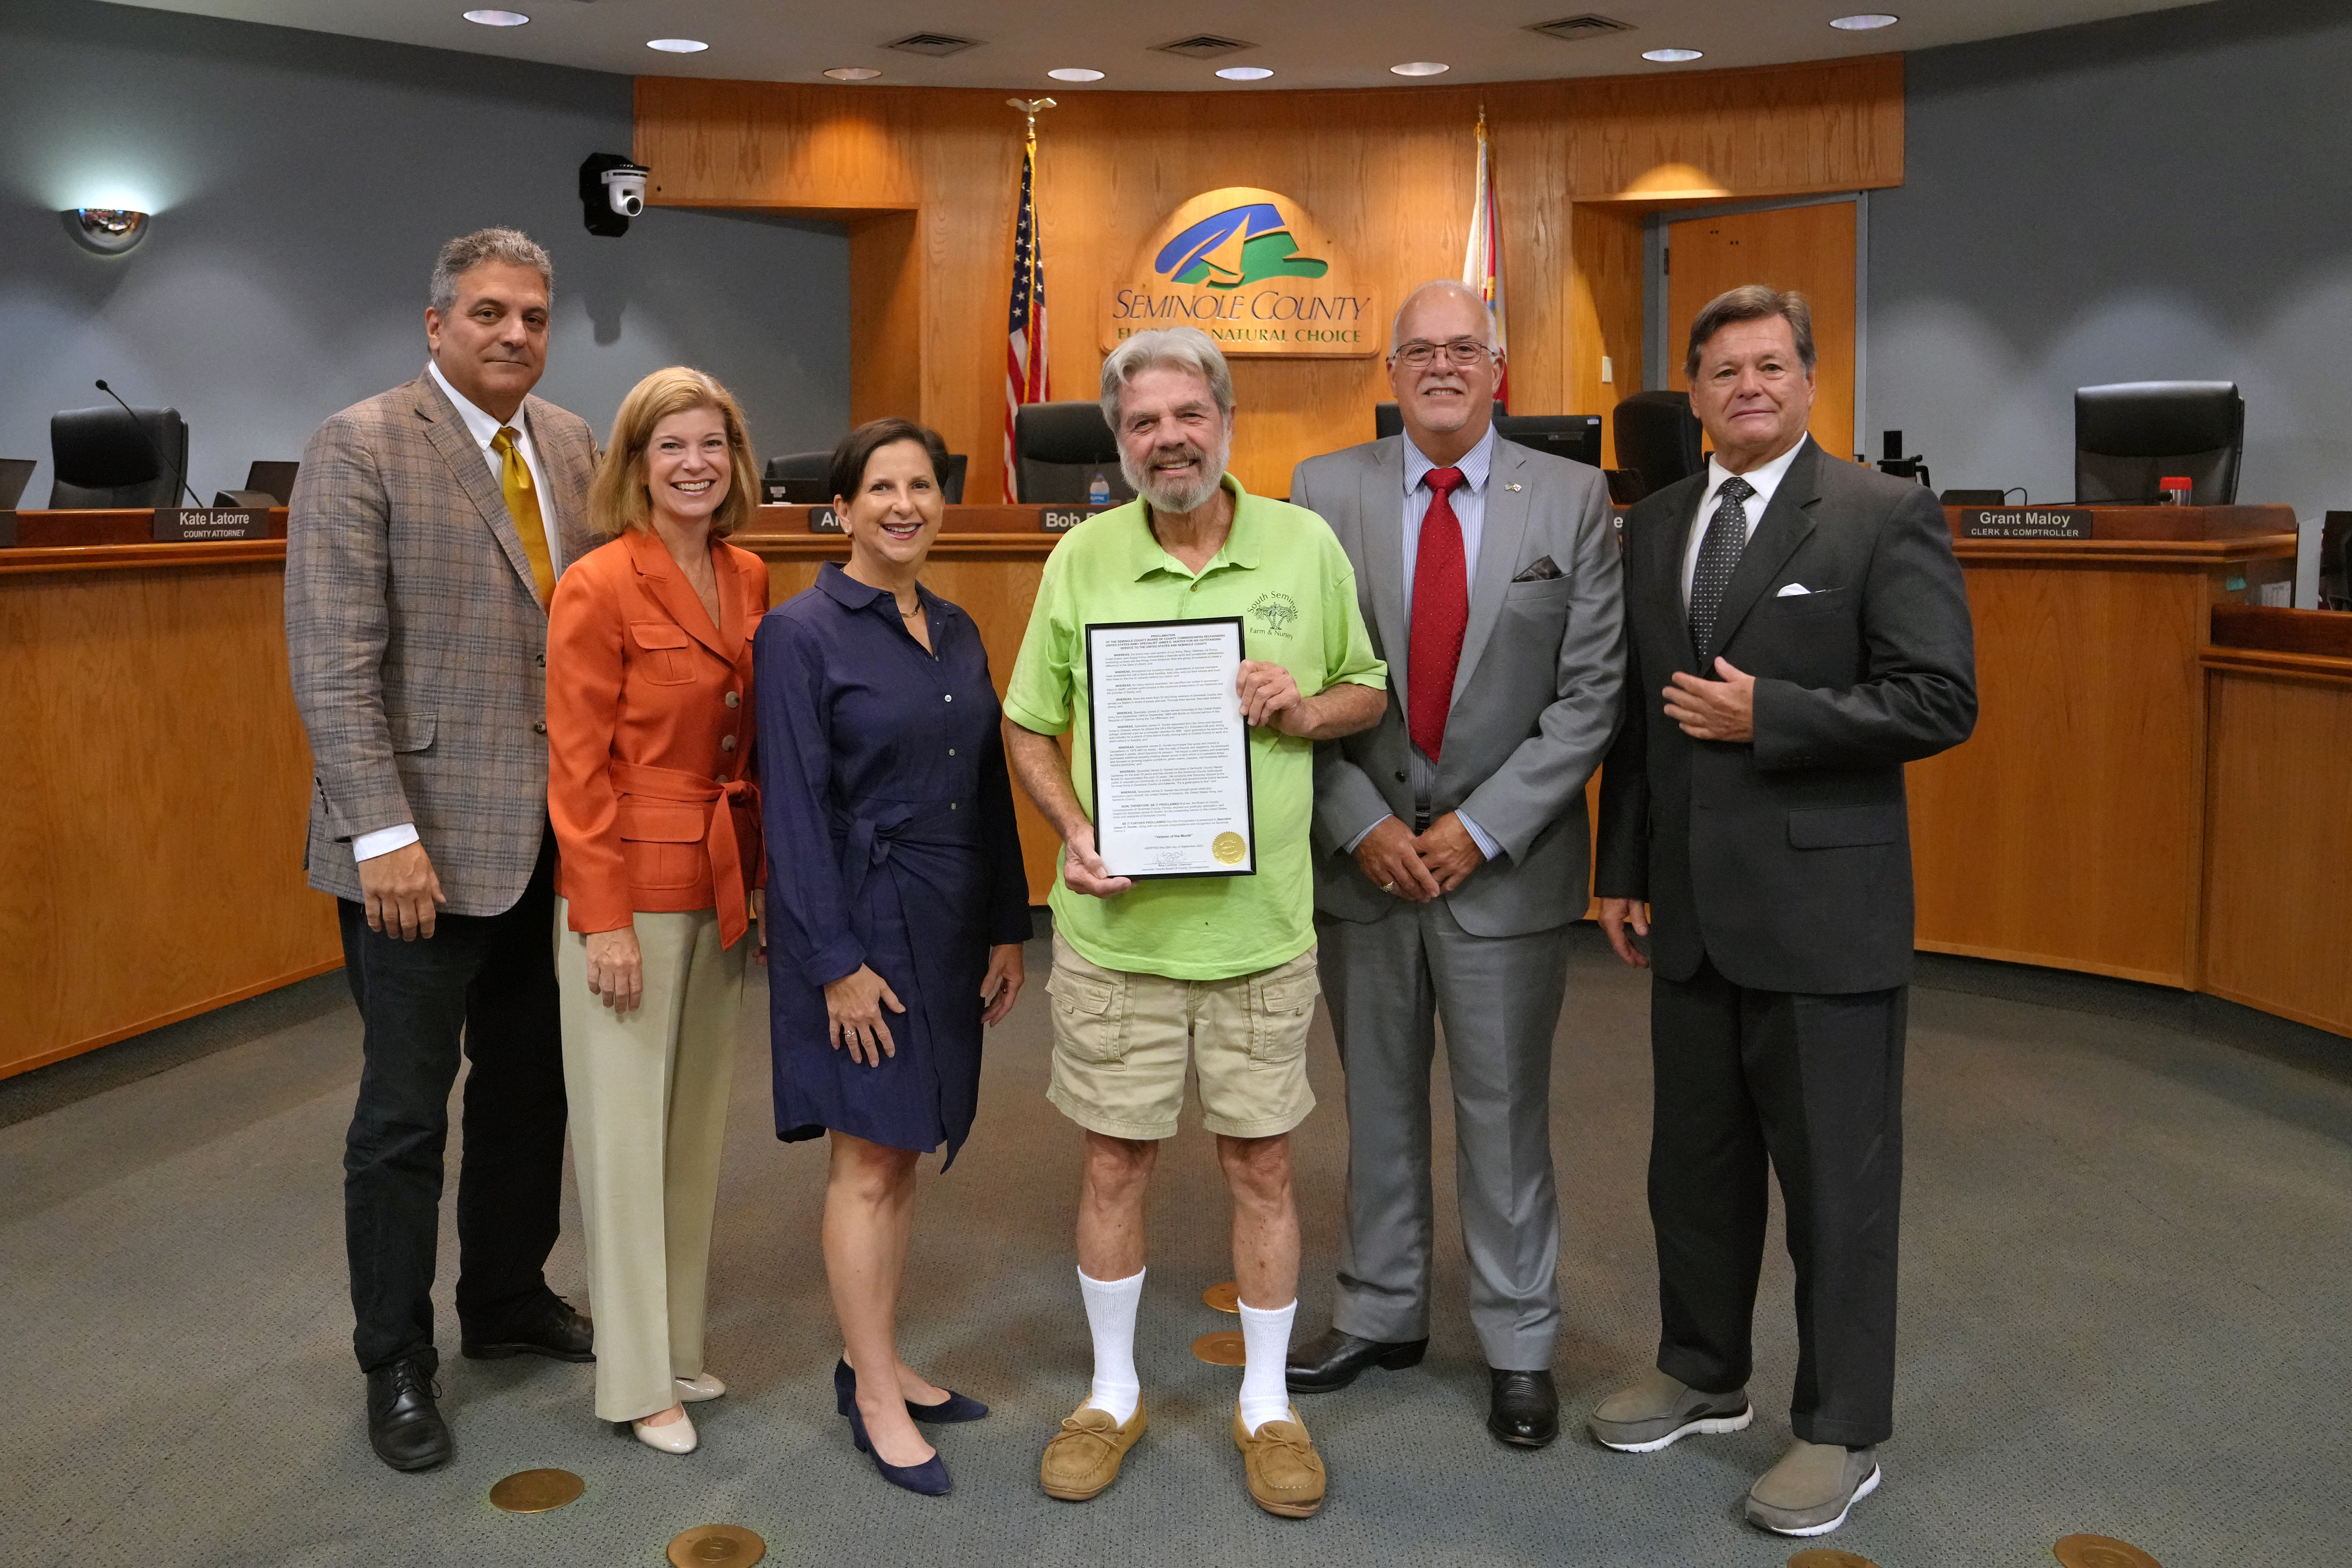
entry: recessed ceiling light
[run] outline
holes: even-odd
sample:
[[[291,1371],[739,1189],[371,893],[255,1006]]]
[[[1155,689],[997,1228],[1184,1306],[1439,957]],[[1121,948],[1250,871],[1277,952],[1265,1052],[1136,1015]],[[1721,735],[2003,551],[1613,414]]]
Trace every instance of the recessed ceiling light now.
[[[678,54],[690,54],[706,51],[709,47],[706,42],[685,38],[657,38],[647,41],[647,47],[657,51]]]
[[[1101,70],[1084,68],[1061,68],[1048,70],[1046,75],[1053,79],[1072,82],[1090,82],[1103,79],[1105,73]]]
[[[841,67],[825,69],[822,74],[829,79],[845,81],[863,81],[877,79],[883,74],[878,68],[866,67]]]
[[[517,26],[527,24],[530,19],[528,16],[517,12],[497,9],[476,9],[463,12],[464,19],[480,25],[501,27]]]
[[[1888,14],[1858,14],[1832,19],[1829,25],[1834,28],[1852,31],[1871,30],[1895,25],[1900,17]]]
[[[1265,79],[1275,74],[1271,68],[1258,66],[1235,66],[1218,69],[1214,74],[1221,79],[1238,81],[1253,81]]]
[[[1392,74],[1408,77],[1422,77],[1433,76],[1447,71],[1450,68],[1447,64],[1431,61],[1413,61],[1392,66],[1390,69]]]
[[[1642,58],[1648,60],[1663,63],[1677,63],[1703,58],[1703,51],[1696,49],[1680,47],[1666,47],[1644,51]]]

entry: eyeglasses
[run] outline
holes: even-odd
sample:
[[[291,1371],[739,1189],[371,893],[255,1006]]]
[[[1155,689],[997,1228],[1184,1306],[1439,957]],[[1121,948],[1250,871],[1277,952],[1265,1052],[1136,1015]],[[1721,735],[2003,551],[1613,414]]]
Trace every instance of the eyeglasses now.
[[[1428,367],[1442,353],[1454,366],[1467,368],[1482,362],[1491,352],[1486,345],[1475,339],[1463,336],[1441,345],[1423,340],[1412,340],[1400,345],[1391,353],[1393,360],[1408,368],[1417,370]]]

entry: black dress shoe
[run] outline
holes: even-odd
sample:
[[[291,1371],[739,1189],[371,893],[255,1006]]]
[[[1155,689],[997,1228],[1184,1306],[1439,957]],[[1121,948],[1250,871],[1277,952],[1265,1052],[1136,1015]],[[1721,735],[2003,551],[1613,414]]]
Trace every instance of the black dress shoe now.
[[[1426,1338],[1404,1342],[1384,1342],[1361,1338],[1334,1328],[1314,1341],[1291,1351],[1286,1360],[1286,1373],[1288,1389],[1299,1393],[1329,1392],[1349,1385],[1370,1365],[1395,1371],[1414,1366],[1423,1360],[1428,1342]]]
[[[1501,1441],[1522,1447],[1539,1448],[1554,1441],[1559,1433],[1559,1397],[1550,1371],[1508,1371],[1490,1368],[1490,1410],[1486,1427]]]
[[[403,1360],[367,1373],[370,1442],[382,1461],[398,1471],[415,1471],[431,1468],[448,1460],[455,1447],[450,1431],[436,1407],[436,1389],[430,1375],[414,1360]]]
[[[529,1353],[572,1363],[593,1363],[592,1320],[571,1308],[562,1298],[553,1298],[541,1319],[516,1331],[492,1337],[475,1338],[469,1331],[461,1346],[463,1355],[470,1359],[499,1359]]]

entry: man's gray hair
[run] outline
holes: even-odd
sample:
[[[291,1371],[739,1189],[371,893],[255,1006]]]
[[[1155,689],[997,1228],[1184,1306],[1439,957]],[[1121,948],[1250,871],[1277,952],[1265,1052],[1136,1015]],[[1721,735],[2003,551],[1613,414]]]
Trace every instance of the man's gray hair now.
[[[1433,292],[1449,293],[1466,300],[1477,308],[1485,323],[1485,342],[1489,351],[1499,351],[1494,313],[1477,289],[1459,279],[1439,279],[1422,283],[1408,293],[1392,318],[1389,352],[1392,356],[1399,346],[1401,323],[1404,316],[1423,295]]]
[[[429,304],[445,317],[455,307],[458,278],[477,267],[495,263],[532,268],[539,271],[552,301],[552,264],[545,249],[517,229],[493,226],[451,239],[441,247],[431,277]]]
[[[1108,425],[1116,432],[1120,423],[1119,397],[1124,388],[1144,370],[1165,366],[1185,370],[1204,379],[1221,413],[1229,416],[1235,407],[1231,374],[1224,356],[1204,331],[1192,326],[1144,330],[1120,342],[1103,360],[1100,380],[1101,407]]]
[[[1777,290],[1766,285],[1751,284],[1727,290],[1704,306],[1691,326],[1685,362],[1685,379],[1697,377],[1703,345],[1724,327],[1736,322],[1780,317],[1790,321],[1798,358],[1807,373],[1815,369],[1816,354],[1809,301],[1800,292]]]

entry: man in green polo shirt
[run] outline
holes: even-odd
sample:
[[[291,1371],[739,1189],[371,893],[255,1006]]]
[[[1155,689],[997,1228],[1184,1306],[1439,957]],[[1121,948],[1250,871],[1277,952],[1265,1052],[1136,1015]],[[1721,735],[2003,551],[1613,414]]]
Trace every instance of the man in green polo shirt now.
[[[1066,846],[1050,901],[1055,917],[1053,1102],[1086,1131],[1087,1164],[1076,1233],[1080,1281],[1096,1352],[1092,1394],[1045,1447],[1040,1479],[1050,1496],[1081,1501],[1108,1488],[1146,1424],[1132,1346],[1143,1277],[1143,1202],[1159,1141],[1176,1132],[1189,1063],[1230,1189],[1246,1366],[1232,1428],[1252,1498],[1271,1513],[1304,1518],[1322,1502],[1325,1469],[1286,1395],[1284,1366],[1296,1305],[1298,1236],[1287,1136],[1313,1108],[1304,1054],[1317,994],[1311,854],[1314,744],[1371,727],[1387,704],[1386,667],[1372,652],[1348,556],[1325,522],[1307,510],[1249,495],[1227,473],[1234,413],[1230,372],[1207,334],[1190,327],[1138,333],[1111,353],[1102,367],[1102,403],[1138,500],[1080,523],[1051,554],[1003,705],[1011,766]],[[1254,875],[1134,880],[1110,875],[1095,847],[1085,631],[1089,624],[1236,617],[1244,623],[1237,695],[1247,723],[1255,848]],[[1075,779],[1054,737],[1074,728]]]

